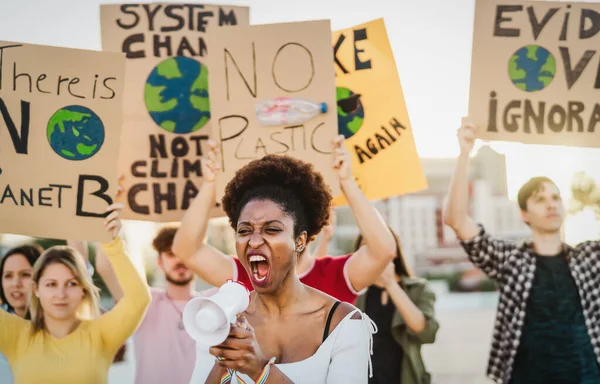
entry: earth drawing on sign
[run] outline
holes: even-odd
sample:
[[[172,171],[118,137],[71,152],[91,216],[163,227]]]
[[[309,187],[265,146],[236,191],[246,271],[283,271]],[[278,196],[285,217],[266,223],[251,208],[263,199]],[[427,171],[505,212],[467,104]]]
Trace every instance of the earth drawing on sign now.
[[[186,134],[197,131],[204,126],[210,118],[210,110],[208,88],[208,68],[196,60],[181,56],[177,56],[162,60],[152,71],[145,82],[144,96],[146,107],[151,117],[157,125],[169,132],[180,134]]]
[[[360,99],[361,95],[360,94],[356,94],[350,89],[343,87],[336,87],[337,112],[338,114],[338,132],[343,135],[346,139],[357,133],[362,126],[364,119],[364,109]]]
[[[103,124],[99,117],[89,108],[77,105],[70,105],[57,110],[50,119],[47,125],[47,135],[48,141],[52,149],[60,156],[68,160],[78,161],[87,159],[93,156],[99,151],[103,144],[105,139],[105,132]]]
[[[546,49],[537,45],[527,45],[516,51],[510,58],[508,71],[510,79],[516,87],[527,92],[534,92],[542,90],[550,84],[554,77],[556,70],[556,62],[554,56]]]

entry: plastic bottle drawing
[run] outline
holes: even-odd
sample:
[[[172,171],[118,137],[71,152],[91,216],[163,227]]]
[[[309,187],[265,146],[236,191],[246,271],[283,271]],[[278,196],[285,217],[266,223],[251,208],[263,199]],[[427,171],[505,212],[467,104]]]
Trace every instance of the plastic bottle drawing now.
[[[327,103],[316,103],[311,101],[300,99],[295,99],[287,97],[281,97],[270,100],[260,102],[255,105],[255,111],[259,122],[265,126],[274,126],[290,124],[299,124],[309,120],[322,113],[327,113]]]

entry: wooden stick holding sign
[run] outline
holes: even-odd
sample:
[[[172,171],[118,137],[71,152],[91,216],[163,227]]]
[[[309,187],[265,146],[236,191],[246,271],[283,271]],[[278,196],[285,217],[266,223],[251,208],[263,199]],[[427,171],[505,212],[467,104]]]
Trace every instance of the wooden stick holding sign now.
[[[61,239],[108,241],[111,236],[103,229],[107,206],[111,204],[117,191],[117,160],[122,121],[123,88],[125,71],[125,59],[123,54],[79,50],[0,41],[0,131],[4,138],[0,144],[0,232]]]
[[[220,146],[223,174],[218,180],[218,200],[222,195],[226,184],[238,169],[252,160],[268,154],[287,154],[313,163],[331,186],[334,194],[339,194],[339,185],[332,167],[331,142],[337,133],[337,115],[335,111],[335,84],[333,66],[333,54],[330,43],[331,32],[329,21],[312,21],[308,22],[276,24],[221,29],[209,38],[214,41],[210,60],[211,74],[209,78],[211,111],[214,120],[213,136]]]
[[[208,79],[211,70],[206,61],[215,52],[209,32],[233,25],[249,25],[249,8],[199,4],[151,4],[101,5],[102,42],[104,50],[124,52],[127,56],[127,74],[125,108],[125,121],[120,152],[119,171],[123,178],[122,183],[126,191],[121,201],[125,202],[124,218],[129,219],[167,222],[180,220],[200,188],[202,177],[200,160],[207,150],[207,143],[213,121],[209,100]],[[219,207],[210,212],[214,216],[225,215]]]

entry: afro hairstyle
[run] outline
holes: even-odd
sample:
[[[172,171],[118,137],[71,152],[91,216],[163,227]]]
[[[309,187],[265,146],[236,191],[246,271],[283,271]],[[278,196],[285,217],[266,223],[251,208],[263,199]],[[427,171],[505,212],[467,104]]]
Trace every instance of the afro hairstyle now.
[[[294,237],[296,237],[306,230],[308,241],[312,241],[330,219],[330,209],[332,198],[330,189],[319,172],[315,170],[312,164],[303,161],[286,155],[267,155],[260,159],[255,160],[238,170],[232,180],[227,184],[222,201],[223,208],[229,219],[231,225],[235,230],[242,209],[251,201],[269,200],[274,202],[287,214],[294,220]]]

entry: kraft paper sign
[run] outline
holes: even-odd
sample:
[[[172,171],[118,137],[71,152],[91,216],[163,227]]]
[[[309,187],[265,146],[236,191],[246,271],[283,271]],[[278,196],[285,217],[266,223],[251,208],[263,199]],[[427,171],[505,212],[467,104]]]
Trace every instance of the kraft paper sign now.
[[[355,27],[335,32],[333,36],[336,82],[338,125],[339,133],[345,136],[348,149],[352,157],[353,174],[366,197],[371,200],[380,199],[427,189],[427,184],[416,147],[403,93],[394,58],[383,19],[379,19]],[[345,198],[341,195],[333,201],[335,205],[346,204]]]
[[[334,194],[339,194],[339,181],[332,167],[332,149],[331,142],[337,134],[337,121],[333,64],[330,21],[311,21],[309,22],[273,24],[247,27],[224,28],[211,36],[212,50],[210,63],[211,73],[209,78],[211,111],[214,120],[213,135],[220,145],[223,172],[218,182],[218,199],[222,196],[226,184],[238,169],[251,161],[269,154],[286,154],[312,163],[330,185]],[[293,120],[294,113],[305,116],[302,120]]]
[[[470,94],[469,115],[477,126],[479,137],[488,140],[515,141],[524,143],[589,147],[600,147],[600,38],[600,3],[534,1],[528,2],[485,0],[477,0],[476,4]]]
[[[50,238],[97,241],[109,241],[111,235],[104,230],[106,209],[117,192],[117,164],[122,122],[122,109],[125,68],[125,59],[123,54],[79,50],[0,41],[0,218],[0,232]]]
[[[201,186],[201,157],[208,148],[206,144],[214,121],[209,100],[208,77],[212,70],[207,64],[208,56],[217,53],[211,31],[249,24],[249,8],[199,4],[151,4],[101,5],[102,40],[103,50],[125,52],[127,57],[127,80],[125,85],[124,124],[120,155],[119,170],[125,192],[122,198],[126,206],[125,218],[129,219],[168,222],[180,220]],[[223,215],[221,208],[214,208],[212,215]]]

